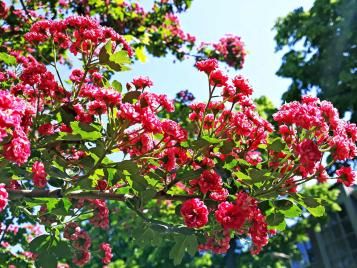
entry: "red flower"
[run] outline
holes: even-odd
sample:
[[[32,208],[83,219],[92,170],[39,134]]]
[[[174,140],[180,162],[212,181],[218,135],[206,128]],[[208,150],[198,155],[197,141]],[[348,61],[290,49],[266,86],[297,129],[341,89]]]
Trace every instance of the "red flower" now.
[[[103,250],[104,254],[103,258],[102,259],[102,263],[105,264],[109,264],[111,261],[112,255],[113,257],[111,246],[107,243],[102,243],[100,246],[101,250]]]
[[[241,93],[248,96],[252,94],[253,93],[253,89],[251,87],[248,83],[246,79],[239,75],[238,75],[234,77],[232,81],[233,84],[236,89],[237,93]]]
[[[198,184],[202,193],[205,194],[209,191],[213,192],[215,191],[219,191],[221,188],[222,184],[222,180],[220,176],[212,169],[210,170],[204,170],[198,180]]]
[[[0,212],[4,210],[8,203],[8,194],[5,188],[5,184],[1,183],[0,186]]]
[[[13,138],[10,143],[4,145],[3,148],[5,158],[20,165],[25,163],[30,155],[30,143],[27,137],[23,135],[18,135],[15,131]]]
[[[139,77],[135,79],[134,78],[132,82],[138,91],[140,89],[146,89],[144,88],[153,86],[153,82],[147,77],[141,77],[143,76]]]
[[[354,172],[350,166],[346,167],[342,167],[336,171],[336,175],[338,176],[337,182],[343,183],[344,185],[348,187],[353,185],[356,177],[356,173]]]
[[[80,231],[80,228],[77,223],[73,222],[69,222],[71,223],[66,224],[64,231],[64,238],[68,239],[69,240],[76,240],[78,239],[78,235]]]
[[[44,188],[46,186],[47,182],[46,178],[47,174],[43,163],[39,161],[35,161],[32,167],[32,172],[34,185],[40,188]]]
[[[89,251],[85,250],[86,251],[77,251],[76,250],[75,255],[72,260],[74,264],[79,265],[77,266],[82,266],[89,262],[91,258],[91,253]]]
[[[200,71],[207,73],[205,74],[209,74],[213,71],[218,68],[218,61],[215,59],[208,59],[206,60],[200,61],[195,64],[196,68]]]
[[[79,250],[84,251],[89,249],[91,245],[91,240],[88,234],[88,233],[83,230],[81,230],[77,232],[76,237],[76,241],[75,239],[72,243],[73,247]]]
[[[219,204],[218,208],[215,213],[215,217],[217,221],[221,224],[224,229],[228,229],[239,230],[243,225],[247,217],[247,210],[243,209],[235,204],[228,202],[223,202]]]
[[[54,134],[54,128],[52,124],[50,123],[46,123],[39,126],[38,131],[40,135],[45,136],[51,135]]]
[[[303,165],[306,170],[307,173],[311,173],[313,170],[317,162],[321,160],[322,154],[319,150],[319,149],[315,142],[307,139],[303,141],[297,146],[297,151],[300,156],[302,165]]]
[[[183,204],[180,211],[186,225],[191,228],[198,228],[202,227],[207,224],[208,220],[208,210],[203,201],[202,201],[197,198],[196,198],[185,201]]]
[[[228,78],[227,76],[223,74],[221,70],[215,70],[211,72],[210,77],[210,83],[215,86],[219,87],[226,86],[226,85]]]

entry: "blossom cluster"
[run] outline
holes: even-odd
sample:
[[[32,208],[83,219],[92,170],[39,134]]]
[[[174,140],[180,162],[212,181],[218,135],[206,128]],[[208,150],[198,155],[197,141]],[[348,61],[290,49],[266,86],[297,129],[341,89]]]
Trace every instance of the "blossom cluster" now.
[[[45,20],[39,21],[32,25],[31,29],[25,36],[26,40],[30,42],[39,43],[49,40],[51,40],[60,47],[64,49],[69,49],[75,56],[78,52],[87,55],[97,48],[101,44],[105,43],[109,39],[116,43],[117,45],[121,45],[128,53],[130,57],[133,53],[132,49],[123,37],[111,28],[102,26],[95,20],[88,17],[76,16],[71,16],[63,20],[57,21]],[[74,33],[69,34],[72,30]]]
[[[0,142],[2,145],[2,149],[0,152],[6,159],[19,165],[24,164],[28,159],[30,155],[30,142],[27,135],[30,129],[32,122],[31,118],[35,111],[32,105],[24,100],[16,97],[7,91],[1,90],[0,93]]]
[[[0,186],[0,212],[4,210],[8,203],[8,194],[5,187],[5,184],[1,183]]]
[[[243,67],[246,55],[246,51],[244,47],[244,44],[240,37],[232,35],[226,35],[220,39],[218,43],[207,43],[203,42],[198,50],[201,53],[210,58],[215,58],[221,61],[226,62],[230,66],[236,69],[240,69]]]
[[[334,161],[352,159],[357,156],[357,128],[356,124],[347,122],[339,118],[338,112],[329,101],[320,101],[317,97],[303,96],[301,102],[296,101],[283,105],[274,116],[274,120],[279,123],[279,131],[286,143],[293,152],[300,157],[301,164],[296,174],[306,178],[317,175],[323,183],[327,178],[322,162],[322,157],[324,152],[329,151]],[[352,186],[355,176],[351,168],[343,167],[335,173],[338,177],[338,181],[343,183],[347,186]],[[303,138],[298,134],[302,132],[304,134]]]
[[[88,234],[85,230],[82,230],[78,224],[74,222],[69,222],[66,226],[64,230],[64,238],[68,239],[72,244],[76,251],[72,261],[75,265],[82,266],[89,262],[91,258],[91,254],[90,250],[91,246],[91,240]],[[110,244],[106,243],[101,243],[100,248],[103,252],[103,256],[102,260],[103,264],[109,264],[111,260],[112,256]]]

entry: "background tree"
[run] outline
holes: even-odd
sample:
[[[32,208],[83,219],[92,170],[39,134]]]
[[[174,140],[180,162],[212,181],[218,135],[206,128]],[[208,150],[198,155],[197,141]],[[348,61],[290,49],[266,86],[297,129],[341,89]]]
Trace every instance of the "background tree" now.
[[[284,51],[284,55],[282,60],[282,64],[276,75],[292,79],[292,83],[287,91],[283,96],[283,101],[288,101],[300,99],[301,95],[316,90],[319,97],[323,99],[327,99],[333,102],[342,115],[346,112],[351,112],[351,122],[357,122],[357,77],[356,73],[357,61],[357,0],[315,0],[311,10],[296,9],[286,16],[278,20],[275,26],[276,34],[277,51]]]

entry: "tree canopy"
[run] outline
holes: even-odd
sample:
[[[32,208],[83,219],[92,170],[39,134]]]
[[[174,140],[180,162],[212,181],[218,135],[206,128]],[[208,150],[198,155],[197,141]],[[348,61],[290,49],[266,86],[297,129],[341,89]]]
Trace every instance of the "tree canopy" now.
[[[303,94],[316,90],[319,98],[331,100],[341,114],[348,112],[352,112],[351,121],[357,122],[357,80],[356,76],[357,56],[357,4],[356,0],[315,0],[310,10],[306,10],[299,8],[293,11],[286,16],[279,19],[275,26],[276,34],[275,38],[277,46],[276,49],[284,52],[282,64],[276,74],[283,77],[291,78],[292,82],[288,90],[283,96],[283,100],[288,101],[300,99]]]

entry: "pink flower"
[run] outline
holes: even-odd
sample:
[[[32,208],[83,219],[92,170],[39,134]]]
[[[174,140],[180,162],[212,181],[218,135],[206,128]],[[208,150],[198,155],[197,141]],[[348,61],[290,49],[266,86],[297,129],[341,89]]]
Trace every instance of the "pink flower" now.
[[[47,174],[43,163],[39,161],[35,161],[32,167],[33,180],[34,184],[34,185],[40,188],[44,188],[46,186],[47,182],[46,178]]]
[[[301,160],[301,164],[303,165],[306,170],[307,173],[311,173],[313,170],[317,162],[321,160],[322,154],[319,150],[318,146],[317,145],[314,141],[307,139],[306,139],[300,143],[297,147],[297,151],[300,156]]]
[[[102,243],[100,246],[101,250],[103,250],[104,254],[103,258],[102,259],[102,263],[105,264],[109,264],[111,261],[113,255],[112,252],[111,246],[107,243]]]
[[[14,132],[14,134],[13,138],[10,142],[10,143],[4,145],[3,148],[5,158],[20,165],[25,163],[30,155],[31,154],[30,149],[30,143],[27,137],[23,135],[19,135],[18,132]]]
[[[248,96],[252,94],[253,92],[253,90],[248,83],[242,76],[238,75],[234,77],[232,81],[233,84],[236,89],[237,93],[241,93]]]
[[[83,251],[76,251],[72,261],[73,261],[73,263],[79,266],[82,266],[89,262],[91,258],[91,253],[89,251],[85,250]]]
[[[5,187],[5,184],[1,183],[0,186],[0,212],[4,210],[8,203],[8,194]]]
[[[76,239],[72,241],[74,242],[72,244],[74,248],[85,251],[89,249],[91,245],[91,240],[87,232],[83,230],[78,230],[80,231],[76,232]]]
[[[200,61],[195,64],[196,68],[200,71],[204,72],[209,75],[211,72],[218,68],[218,61],[215,59],[208,59],[206,60]]]
[[[336,171],[336,175],[338,176],[337,182],[343,183],[344,185],[348,187],[353,185],[355,181],[356,177],[356,173],[354,172],[350,166],[346,167],[342,167]]]
[[[51,135],[54,134],[54,128],[52,124],[50,123],[46,123],[39,126],[38,131],[40,135],[45,136]]]
[[[142,89],[146,89],[144,88],[153,86],[153,82],[147,77],[141,77],[143,76],[133,79],[132,83],[133,83],[137,90]]]
[[[198,180],[198,184],[202,193],[205,194],[209,191],[213,192],[221,190],[222,182],[222,180],[220,176],[212,169],[210,170],[204,170]]]
[[[191,228],[198,228],[202,227],[207,224],[208,220],[208,210],[203,201],[202,201],[197,198],[193,198],[195,199],[190,199],[186,201],[183,203],[180,211],[186,225]]]
[[[227,76],[223,74],[221,70],[215,70],[210,73],[210,83],[215,86],[219,87],[226,86],[227,80],[228,82],[228,78]]]

